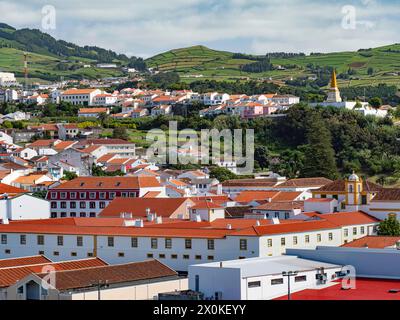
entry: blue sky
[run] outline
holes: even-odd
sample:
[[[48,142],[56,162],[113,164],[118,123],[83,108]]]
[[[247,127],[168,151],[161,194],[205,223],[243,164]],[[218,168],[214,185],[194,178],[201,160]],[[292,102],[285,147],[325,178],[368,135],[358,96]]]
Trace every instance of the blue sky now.
[[[352,50],[373,47],[400,42],[400,9],[399,0],[334,0],[330,1],[310,0],[126,0],[78,0],[17,0],[0,0],[0,21],[20,28],[25,27],[42,29],[42,8],[47,5],[52,5],[56,10],[56,28],[52,30],[43,30],[57,38],[83,45],[96,45],[122,53],[146,57],[171,49],[200,44],[216,49],[258,54],[280,51],[293,52],[326,52]]]

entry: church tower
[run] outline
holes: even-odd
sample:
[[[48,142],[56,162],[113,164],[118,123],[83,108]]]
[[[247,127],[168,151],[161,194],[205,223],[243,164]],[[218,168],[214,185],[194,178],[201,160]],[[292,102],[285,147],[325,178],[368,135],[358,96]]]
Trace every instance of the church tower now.
[[[342,100],[339,89],[337,84],[336,73],[334,69],[332,75],[331,79],[330,88],[328,94],[328,96],[326,102],[333,103],[338,103],[342,102]]]
[[[359,210],[358,206],[363,204],[362,203],[363,183],[362,179],[358,177],[354,172],[346,181],[345,179],[346,201],[346,209],[356,210],[355,211]]]

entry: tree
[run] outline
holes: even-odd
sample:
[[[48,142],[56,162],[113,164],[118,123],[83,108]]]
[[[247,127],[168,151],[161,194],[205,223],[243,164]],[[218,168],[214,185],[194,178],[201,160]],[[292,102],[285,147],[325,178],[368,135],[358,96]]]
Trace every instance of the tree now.
[[[129,138],[128,132],[127,131],[125,127],[116,127],[113,131],[113,138],[115,139],[119,139],[128,140]]]
[[[104,127],[104,125],[107,121],[109,117],[107,113],[103,112],[99,114],[98,117],[99,120],[102,126]]]
[[[371,67],[369,67],[367,71],[368,76],[369,75],[373,75],[374,71],[375,70]]]
[[[65,180],[69,181],[77,178],[79,176],[76,173],[68,171],[65,171],[62,180]]]
[[[236,179],[237,177],[237,175],[225,168],[219,167],[215,167],[210,170],[210,177],[213,178],[217,179],[218,181],[223,182],[229,180]]]
[[[381,221],[378,227],[378,235],[383,236],[400,236],[400,223],[397,219],[397,215],[395,214],[389,214],[388,218],[384,219],[386,220]]]
[[[381,98],[377,97],[376,97],[369,99],[369,103],[372,107],[377,109],[381,107],[383,103]]]
[[[263,169],[268,168],[269,164],[268,155],[268,151],[266,147],[261,145],[257,146],[256,146],[255,150],[254,157],[261,169]]]
[[[308,118],[308,128],[306,136],[307,136],[308,144],[305,148],[305,153],[304,166],[301,175],[304,177],[325,177],[331,179],[336,179],[338,175],[338,171],[337,169],[334,150],[332,146],[332,140],[330,132],[326,127],[324,122],[320,114],[314,114]]]

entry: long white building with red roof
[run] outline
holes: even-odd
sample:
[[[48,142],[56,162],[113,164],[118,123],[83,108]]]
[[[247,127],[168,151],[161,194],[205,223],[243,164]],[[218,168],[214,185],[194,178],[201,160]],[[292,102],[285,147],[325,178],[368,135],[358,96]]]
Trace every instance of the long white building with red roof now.
[[[365,236],[374,234],[378,220],[362,212],[348,212],[322,215],[310,212],[308,220],[285,220],[279,223],[269,220],[231,219],[218,219],[211,221],[196,221],[164,218],[155,220],[114,218],[89,218],[85,219],[71,218],[28,221],[12,221],[8,224],[0,224],[0,258],[10,258],[37,255],[45,255],[55,261],[98,257],[110,264],[120,264],[155,258],[177,271],[187,271],[189,265],[215,261],[222,261],[254,257],[280,256],[291,248],[314,249],[318,246],[340,246],[346,243]]]

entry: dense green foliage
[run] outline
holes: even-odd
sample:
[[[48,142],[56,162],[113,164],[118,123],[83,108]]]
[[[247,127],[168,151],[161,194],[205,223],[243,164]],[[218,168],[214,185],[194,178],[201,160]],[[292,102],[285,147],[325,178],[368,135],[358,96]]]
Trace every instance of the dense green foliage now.
[[[397,219],[395,215],[390,215],[389,217],[382,221],[380,223],[378,227],[378,235],[383,236],[400,236],[400,223]]]

